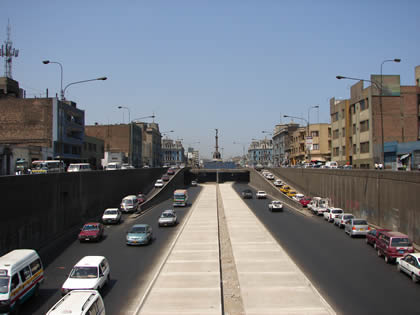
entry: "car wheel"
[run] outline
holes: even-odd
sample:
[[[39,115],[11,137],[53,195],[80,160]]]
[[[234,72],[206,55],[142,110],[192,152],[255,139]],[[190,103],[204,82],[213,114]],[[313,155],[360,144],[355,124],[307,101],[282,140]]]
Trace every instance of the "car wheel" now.
[[[365,241],[367,245],[369,245],[369,241],[368,238],[365,238]]]
[[[376,249],[377,248],[376,241],[373,245],[374,249]]]
[[[415,283],[419,282],[418,281],[418,280],[415,274],[413,273],[412,272],[411,277],[412,281]]]
[[[390,260],[387,255],[384,255],[385,264],[386,262],[387,264],[390,263]]]
[[[383,256],[382,255],[379,249],[377,249],[377,256],[379,257]]]
[[[402,272],[400,264],[397,265],[397,270],[398,272]]]

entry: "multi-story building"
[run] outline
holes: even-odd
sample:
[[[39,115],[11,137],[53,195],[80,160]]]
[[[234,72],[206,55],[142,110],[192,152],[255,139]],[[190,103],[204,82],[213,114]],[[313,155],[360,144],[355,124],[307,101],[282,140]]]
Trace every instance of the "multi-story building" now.
[[[248,156],[249,164],[255,166],[258,164],[265,166],[269,166],[269,167],[273,165],[273,143],[272,139],[264,139],[260,140],[256,140],[252,141],[248,149]]]
[[[289,157],[290,159],[290,151],[291,133],[295,131],[300,125],[293,123],[288,124],[284,124],[276,125],[274,130],[273,137],[273,160],[274,166],[288,165],[290,162]]]
[[[350,163],[350,136],[351,131],[350,116],[346,114],[349,112],[350,100],[335,100],[333,97],[330,101],[331,123],[332,138],[331,153],[331,160],[335,161],[342,166]]]
[[[23,146],[33,146],[42,147],[42,152],[46,153],[45,159],[61,159],[67,164],[73,162],[81,161],[81,154],[84,136],[84,111],[76,107],[76,103],[67,101],[61,101],[56,98],[21,98],[21,93],[18,87],[18,82],[8,78],[2,78],[7,88],[2,87],[0,95],[0,143],[5,144]]]
[[[184,149],[180,140],[175,141],[171,139],[167,138],[163,139],[162,140],[162,164],[165,165],[175,165],[180,166],[180,165],[185,163],[185,160]]]
[[[187,162],[188,166],[195,167],[199,167],[199,152],[198,150],[194,150],[194,148],[190,147],[189,147],[187,151]]]
[[[104,141],[104,151],[116,153],[120,152],[124,153],[125,159],[121,162],[125,163],[129,163],[137,168],[143,166],[142,161],[142,128],[133,123],[129,124],[103,125],[90,125],[85,127],[85,133],[89,136],[101,139]]]
[[[161,134],[159,130],[159,124],[155,123],[136,122],[136,125],[142,128],[142,165],[148,165],[151,167],[160,167],[162,163],[161,159],[162,155],[161,150]]]
[[[84,162],[90,163],[92,169],[101,169],[101,161],[104,157],[104,140],[86,135],[85,134],[83,144],[81,157]]]
[[[306,131],[306,127],[299,127],[290,133],[290,164],[293,165],[299,164],[305,162],[306,151],[305,142]]]
[[[330,112],[333,125],[333,140],[332,159],[340,159],[340,149],[342,161],[344,153],[348,152],[348,162],[356,168],[374,168],[375,164],[382,163],[383,149],[386,143],[393,142],[400,143],[418,141],[420,137],[420,118],[419,114],[420,100],[420,87],[418,86],[420,78],[420,69],[416,66],[416,86],[400,86],[400,75],[376,75],[371,76],[372,85],[364,88],[362,80],[351,87],[351,93],[348,106],[337,106],[333,99],[330,103]],[[395,158],[393,154],[384,154],[385,160],[385,168],[391,168]],[[348,130],[344,129],[346,140],[339,142],[339,138],[343,138],[343,129],[348,123]],[[346,148],[342,149],[344,144]]]

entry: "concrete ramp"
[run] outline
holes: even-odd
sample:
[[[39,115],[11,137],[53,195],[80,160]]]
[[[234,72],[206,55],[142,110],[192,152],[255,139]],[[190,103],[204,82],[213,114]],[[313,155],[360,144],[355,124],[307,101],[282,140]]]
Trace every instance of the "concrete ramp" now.
[[[219,184],[220,191],[223,201],[223,205],[238,277],[245,314],[336,314],[265,227],[252,212],[245,203],[233,189],[231,184]]]

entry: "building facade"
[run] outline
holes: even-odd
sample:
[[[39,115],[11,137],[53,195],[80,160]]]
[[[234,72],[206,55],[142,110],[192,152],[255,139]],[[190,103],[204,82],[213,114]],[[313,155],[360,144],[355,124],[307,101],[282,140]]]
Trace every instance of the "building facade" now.
[[[170,166],[171,165],[175,165],[180,166],[181,164],[185,164],[185,151],[180,140],[175,141],[171,139],[167,138],[166,139],[162,139],[162,164]]]
[[[276,125],[274,130],[273,137],[273,164],[278,167],[284,165],[290,165],[290,151],[291,135],[300,125],[293,123],[288,124],[284,124]]]
[[[105,144],[104,140],[86,135],[85,134],[82,150],[82,161],[89,163],[93,169],[101,169],[101,161],[104,157],[104,152]]]
[[[255,166],[258,164],[269,167],[273,166],[273,143],[272,139],[264,139],[260,140],[256,140],[252,141],[248,149],[248,160],[250,165]]]
[[[161,150],[161,134],[159,130],[159,125],[156,123],[152,123],[138,122],[135,124],[142,129],[142,164],[147,165],[151,167],[160,167],[162,163],[161,159],[162,155]]]
[[[335,100],[333,97],[330,101],[331,125],[332,138],[331,155],[331,160],[337,162],[341,166],[348,164],[350,164],[350,138],[349,136],[351,132],[350,115],[348,115],[350,103],[349,100]]]

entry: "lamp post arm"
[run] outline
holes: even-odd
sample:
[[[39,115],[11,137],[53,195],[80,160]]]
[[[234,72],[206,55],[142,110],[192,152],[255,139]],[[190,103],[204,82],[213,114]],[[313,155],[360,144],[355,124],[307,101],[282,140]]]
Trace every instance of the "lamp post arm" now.
[[[100,78],[92,79],[79,81],[73,82],[66,85],[63,91],[63,100],[64,98],[65,92],[66,90],[69,86],[81,83],[89,82],[99,80],[105,80],[108,78],[104,77],[102,77]]]

